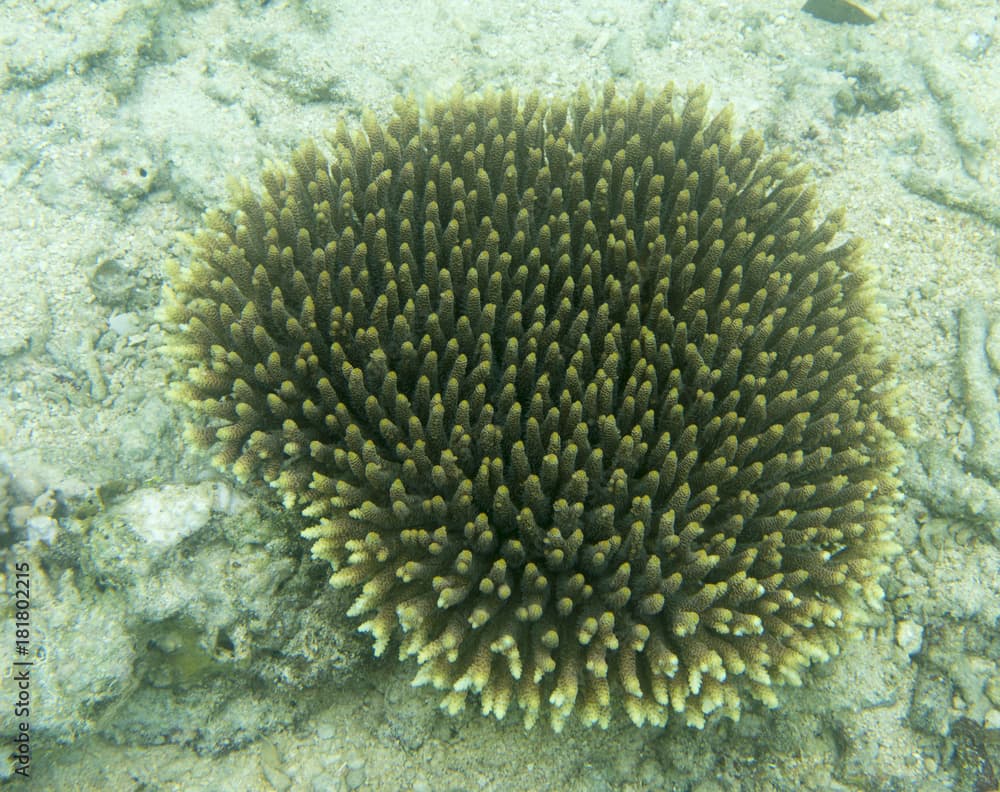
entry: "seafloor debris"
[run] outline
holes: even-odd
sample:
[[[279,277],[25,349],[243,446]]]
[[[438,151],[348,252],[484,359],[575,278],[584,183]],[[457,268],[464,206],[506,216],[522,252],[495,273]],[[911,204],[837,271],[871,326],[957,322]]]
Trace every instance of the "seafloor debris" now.
[[[930,440],[920,445],[916,452],[919,462],[910,456],[901,469],[906,491],[912,496],[923,501],[934,513],[980,525],[986,524],[992,526],[995,540],[1000,541],[1000,492],[986,481],[965,471],[960,463],[953,458],[944,444]]]
[[[968,185],[960,183],[958,178],[933,176],[923,171],[914,169],[902,174],[901,179],[904,186],[911,192],[944,207],[969,213],[1000,227],[1000,203],[971,179],[963,179]]]
[[[965,414],[973,429],[973,444],[966,457],[966,464],[972,470],[985,476],[995,484],[1000,482],[1000,409],[996,389],[996,377],[987,358],[986,347],[990,326],[983,306],[976,302],[970,302],[959,310],[959,356],[963,379],[963,399],[965,406]]]
[[[995,771],[986,753],[981,726],[969,718],[961,717],[952,724],[951,733],[955,743],[954,759],[959,773],[959,789],[963,792],[998,792],[1000,788]]]
[[[937,63],[918,57],[915,62],[922,72],[927,89],[940,108],[942,117],[958,150],[965,176],[955,173],[934,175],[914,167],[899,175],[903,185],[911,192],[943,206],[972,214],[1000,227],[1000,201],[978,182],[985,170],[988,153],[994,145],[994,138],[988,121],[976,109],[974,103],[961,87],[962,81],[953,69],[946,69]]]
[[[961,81],[929,60],[921,60],[920,65],[926,85],[930,93],[941,108],[943,118],[948,126],[961,153],[963,168],[970,177],[978,179],[982,172],[986,153],[993,142],[989,123],[975,108],[974,104],[963,95],[963,91],[959,87]]]
[[[958,321],[959,327],[958,362],[961,376],[963,413],[972,431],[972,445],[960,462],[943,442],[932,440],[923,441],[915,450],[917,458],[902,466],[902,472],[907,492],[925,503],[936,513],[978,525],[989,525],[995,541],[1000,542],[1000,404],[997,397],[997,387],[1000,371],[994,371],[992,339],[1000,334],[996,328],[992,331],[984,308],[978,302],[971,302],[959,309]]]
[[[864,112],[876,113],[897,110],[901,105],[904,94],[902,89],[888,84],[879,70],[874,64],[865,62],[845,70],[844,74],[848,81],[848,86],[837,92],[834,101],[837,111],[846,115],[854,115]]]
[[[801,9],[823,20],[837,23],[860,24],[872,24],[877,20],[877,16],[874,12],[862,5],[851,0],[808,0]]]

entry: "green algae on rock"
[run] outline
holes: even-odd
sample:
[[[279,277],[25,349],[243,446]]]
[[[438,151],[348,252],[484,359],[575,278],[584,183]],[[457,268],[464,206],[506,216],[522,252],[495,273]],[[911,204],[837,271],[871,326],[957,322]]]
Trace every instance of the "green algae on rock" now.
[[[415,680],[446,691],[443,706],[453,713],[477,696],[483,711],[502,719],[516,702],[528,728],[544,713],[558,731],[574,709],[585,723],[605,725],[621,709],[636,723],[664,724],[672,709],[698,728],[716,710],[736,719],[747,696],[774,707],[778,683],[800,684],[802,669],[835,653],[861,603],[882,598],[876,579],[894,546],[888,534],[898,458],[893,394],[873,330],[873,293],[856,239],[835,243],[843,213],[818,219],[807,170],[782,153],[766,155],[755,132],[734,139],[728,109],[708,119],[706,91],[617,94],[610,84],[595,103],[583,88],[568,102],[506,92],[428,104],[423,119],[415,102],[401,100],[386,127],[369,114],[353,135],[341,122],[325,148],[310,141],[293,153],[291,167],[268,167],[259,196],[245,183],[235,188],[230,210],[208,212],[188,268],[174,267],[165,307],[181,372],[172,392],[208,419],[188,429],[188,438],[216,450],[215,461],[244,480],[262,477],[311,520],[315,554],[333,564],[332,583],[359,591],[348,615],[362,618],[379,656],[392,644],[420,665]]]

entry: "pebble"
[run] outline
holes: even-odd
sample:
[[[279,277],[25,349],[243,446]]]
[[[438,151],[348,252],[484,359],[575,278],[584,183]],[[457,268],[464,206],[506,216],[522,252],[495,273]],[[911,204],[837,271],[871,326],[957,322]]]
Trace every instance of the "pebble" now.
[[[89,278],[89,286],[97,301],[104,305],[111,306],[123,306],[133,294],[136,285],[134,276],[123,265],[120,261],[112,258],[104,258],[102,254],[89,251],[79,261],[80,265],[89,268],[96,256],[97,262]]]
[[[58,507],[58,501],[55,492],[50,488],[37,497],[33,503],[33,509],[36,514],[53,517]]]
[[[363,769],[365,764],[364,759],[358,756],[352,756],[347,760],[346,765],[349,769],[356,770]]]
[[[11,476],[11,482],[13,494],[20,499],[27,501],[34,501],[37,497],[43,493],[46,488],[40,472],[36,471],[32,471],[22,470]]]
[[[277,749],[274,744],[265,738],[262,738],[260,742],[260,756],[263,763],[268,766],[277,767],[280,763],[280,758]]]
[[[896,638],[897,644],[910,656],[917,654],[921,649],[922,645],[923,631],[923,627],[915,622],[908,620],[904,620],[897,623]]]
[[[657,761],[651,758],[646,758],[639,767],[639,777],[642,783],[645,788],[654,789],[663,785],[664,777],[662,769]]]
[[[316,733],[319,738],[323,740],[328,740],[333,738],[336,732],[332,724],[326,722],[322,722],[317,726]]]
[[[611,38],[607,51],[607,58],[611,73],[617,77],[627,76],[632,71],[633,65],[632,47],[630,38],[627,33],[619,32]]]
[[[109,318],[108,322],[109,328],[119,336],[130,336],[136,334],[140,328],[140,323],[137,314],[130,312],[116,314]]]
[[[591,44],[589,51],[589,55],[592,57],[596,57],[610,41],[611,35],[610,31],[606,30],[602,30]]]
[[[366,781],[366,775],[363,765],[362,767],[352,768],[349,769],[345,777],[345,781],[346,785],[349,790],[356,790]]]
[[[264,775],[273,788],[278,792],[286,792],[292,787],[292,779],[282,771],[280,755],[272,742],[265,738],[260,741],[259,747],[261,767]]]
[[[94,348],[96,341],[96,331],[92,329],[81,336],[78,352],[79,367],[85,374],[90,382],[90,394],[95,401],[103,401],[108,395],[107,386],[100,366],[98,362]]]
[[[323,767],[329,770],[334,770],[341,769],[344,765],[343,755],[337,751],[331,751],[330,753],[322,752],[319,757],[319,760]]]
[[[22,529],[26,527],[27,522],[34,514],[32,507],[26,504],[22,504],[12,508],[9,513],[8,518],[10,525],[16,529]]]
[[[993,42],[992,36],[988,33],[980,31],[970,31],[960,42],[958,46],[959,51],[962,55],[971,60],[977,60],[983,56],[990,48]]]
[[[987,697],[996,707],[1000,708],[1000,675],[997,675],[990,678],[987,682],[985,688],[985,692]]]
[[[266,764],[262,763],[262,770],[266,779],[277,792],[287,792],[292,786],[292,779],[280,770]]]
[[[240,513],[250,506],[250,502],[246,495],[236,488],[223,481],[212,481],[214,499],[211,506],[211,511],[231,516]]]
[[[677,0],[668,0],[664,2],[654,3],[645,29],[646,41],[651,47],[661,48],[669,42],[671,34],[677,15]]]
[[[993,321],[988,335],[986,341],[986,347],[987,357],[994,371],[1000,374],[1000,319]]]
[[[58,523],[52,517],[41,515],[36,515],[29,518],[26,523],[28,544],[33,546],[40,541],[50,546],[54,540],[59,528]]]
[[[332,776],[326,773],[322,773],[312,778],[311,784],[312,788],[312,792],[335,792],[338,788],[337,780]]]
[[[618,20],[617,14],[613,11],[609,9],[593,9],[587,14],[587,19],[591,24],[598,25],[605,25],[610,26],[615,24]]]

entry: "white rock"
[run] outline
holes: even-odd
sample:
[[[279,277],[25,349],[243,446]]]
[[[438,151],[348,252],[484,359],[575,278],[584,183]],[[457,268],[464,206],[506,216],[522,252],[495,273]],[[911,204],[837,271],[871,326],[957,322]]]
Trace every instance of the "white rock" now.
[[[111,316],[108,320],[109,328],[117,334],[121,336],[128,336],[133,335],[139,331],[140,327],[140,322],[138,316],[132,312],[128,312]]]
[[[244,495],[227,483],[222,481],[210,481],[214,494],[212,506],[213,511],[228,515],[237,514],[249,505],[249,501]]]
[[[169,485],[154,489],[143,489],[136,492],[121,506],[120,513],[134,532],[142,538],[157,551],[165,550],[202,528],[208,523],[216,497],[213,486],[207,482],[195,486]]]
[[[920,651],[922,646],[923,628],[920,624],[909,620],[905,620],[897,623],[896,636],[896,643],[910,656],[912,656]]]
[[[51,517],[46,515],[36,515],[31,517],[26,521],[27,535],[27,541],[29,545],[34,545],[40,542],[51,545],[58,531],[59,527],[57,521]]]

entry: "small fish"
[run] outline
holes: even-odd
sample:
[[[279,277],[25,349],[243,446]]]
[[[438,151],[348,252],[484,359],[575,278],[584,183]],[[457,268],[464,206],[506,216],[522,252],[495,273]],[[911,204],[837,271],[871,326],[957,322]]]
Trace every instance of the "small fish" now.
[[[824,20],[837,23],[860,24],[872,24],[877,20],[877,16],[874,12],[860,4],[849,0],[807,0],[802,10]]]

